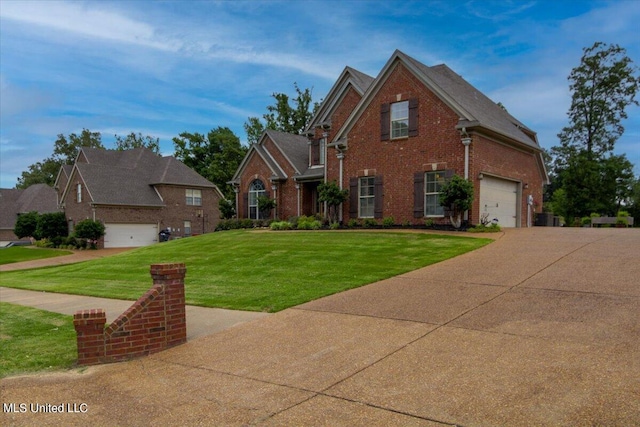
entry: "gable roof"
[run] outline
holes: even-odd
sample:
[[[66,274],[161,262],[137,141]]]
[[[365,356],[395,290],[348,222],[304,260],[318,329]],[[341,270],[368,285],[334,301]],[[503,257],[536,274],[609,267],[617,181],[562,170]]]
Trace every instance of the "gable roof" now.
[[[490,131],[533,149],[540,150],[535,133],[524,125],[470,84],[444,64],[429,67],[400,51],[396,50],[382,69],[343,126],[334,137],[334,142],[345,138],[360,116],[384,84],[389,76],[398,64],[402,64],[420,80],[430,90],[460,116],[458,128],[478,128]]]
[[[261,157],[270,170],[274,179],[286,179],[288,177],[282,165],[278,164],[273,155],[264,145],[266,138],[270,139],[282,155],[293,169],[295,174],[301,175],[308,169],[309,153],[308,149],[309,140],[305,137],[301,135],[287,133],[270,129],[266,129],[263,133],[258,142],[252,145],[239,166],[234,175],[231,182],[236,182],[239,178],[252,156],[257,155]]]
[[[100,204],[143,206],[163,206],[164,203],[154,187],[157,185],[175,185],[200,188],[214,188],[219,192],[215,185],[178,160],[171,156],[161,157],[145,147],[122,151],[83,147],[79,153],[71,174],[78,174],[83,181],[93,203]],[[64,193],[63,198],[70,189],[72,181],[70,178]]]
[[[305,129],[304,133],[313,132],[314,128],[330,121],[330,118],[335,108],[337,107],[349,88],[353,88],[361,97],[375,79],[374,78],[351,67],[347,66],[340,75],[321,104],[318,110],[314,115]]]
[[[53,188],[45,184],[36,184],[24,189],[0,189],[0,204],[2,207],[0,210],[0,228],[5,229],[13,229],[18,215],[34,211],[41,213],[49,213],[58,211],[57,194]]]

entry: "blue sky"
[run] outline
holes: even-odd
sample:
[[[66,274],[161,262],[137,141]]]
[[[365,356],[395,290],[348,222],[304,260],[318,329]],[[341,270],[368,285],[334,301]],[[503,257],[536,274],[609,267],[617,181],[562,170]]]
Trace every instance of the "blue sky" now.
[[[84,128],[102,133],[104,145],[111,149],[115,134],[142,133],[160,138],[163,155],[174,153],[172,138],[185,131],[204,133],[219,126],[227,126],[246,142],[243,125],[249,116],[263,116],[274,92],[294,93],[293,83],[313,89],[314,101],[323,98],[346,65],[375,77],[396,48],[430,66],[445,63],[495,101],[504,104],[509,112],[538,133],[539,141],[545,149],[558,144],[557,133],[566,125],[570,96],[567,77],[580,60],[582,49],[598,41],[621,44],[636,64],[640,65],[640,38],[636,29],[640,18],[640,1],[539,0],[535,1],[484,0],[402,1],[283,1],[199,1],[185,2],[155,1],[45,2],[0,0],[0,188],[12,188],[26,167],[51,155],[57,134],[79,133]],[[625,134],[617,144],[617,152],[626,153],[640,175],[640,107],[629,108]]]

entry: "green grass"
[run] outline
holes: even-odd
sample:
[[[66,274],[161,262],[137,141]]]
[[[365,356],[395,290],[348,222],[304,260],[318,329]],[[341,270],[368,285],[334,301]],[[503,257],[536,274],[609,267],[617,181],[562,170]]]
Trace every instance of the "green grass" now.
[[[72,252],[64,250],[54,249],[35,248],[18,246],[12,246],[12,247],[0,249],[0,265],[1,265],[19,262],[35,260],[72,254]]]
[[[76,339],[72,316],[64,315],[16,305],[0,302],[0,378],[12,375],[47,370],[58,370],[72,367],[75,363],[77,358]]]
[[[493,240],[421,233],[312,231],[308,232],[254,232],[240,230],[215,233],[153,245],[109,257],[76,264],[16,272],[0,273],[2,285],[16,288],[124,299],[138,299],[151,285],[149,264],[171,262],[184,262],[188,270],[185,283],[187,304],[243,310],[274,312],[328,295],[384,279],[447,259],[486,245]]]

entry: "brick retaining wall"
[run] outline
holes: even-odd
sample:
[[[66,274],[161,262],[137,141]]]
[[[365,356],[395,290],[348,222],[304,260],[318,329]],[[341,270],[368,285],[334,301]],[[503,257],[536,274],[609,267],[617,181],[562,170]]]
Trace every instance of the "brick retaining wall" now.
[[[153,285],[147,292],[105,329],[106,315],[102,309],[81,310],[74,314],[74,325],[77,333],[78,365],[87,365],[120,361],[148,355],[186,342],[186,316],[184,286],[184,280],[186,269],[184,264],[155,264],[150,266]]]

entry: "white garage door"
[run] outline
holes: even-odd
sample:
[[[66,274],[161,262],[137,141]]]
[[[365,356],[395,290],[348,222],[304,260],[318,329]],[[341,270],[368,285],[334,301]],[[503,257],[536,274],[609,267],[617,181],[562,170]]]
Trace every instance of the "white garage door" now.
[[[105,235],[104,240],[105,244],[105,248],[128,247],[138,247],[150,245],[158,241],[158,230],[156,224],[115,224],[105,224]]]
[[[516,227],[517,222],[518,190],[518,184],[517,182],[491,177],[485,175],[480,185],[480,211],[482,215],[488,213],[488,220],[498,219],[498,224],[502,227]]]

